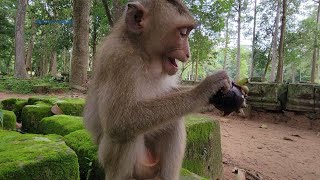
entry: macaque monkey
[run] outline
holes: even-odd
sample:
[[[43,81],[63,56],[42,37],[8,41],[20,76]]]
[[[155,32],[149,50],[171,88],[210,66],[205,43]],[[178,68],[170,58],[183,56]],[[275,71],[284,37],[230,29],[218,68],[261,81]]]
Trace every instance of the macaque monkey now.
[[[194,111],[199,108],[208,104],[210,96],[222,88],[226,88],[230,86],[228,75],[225,71],[219,71],[208,77],[197,86],[190,90],[179,91],[177,74],[178,68],[177,61],[186,62],[190,56],[188,37],[191,30],[195,28],[197,24],[181,0],[142,0],[127,3],[125,12],[111,32],[102,43],[98,51],[94,77],[90,85],[85,110],[85,126],[91,132],[94,142],[98,144],[98,152],[99,160],[105,170],[107,180],[148,179],[178,180],[184,154],[186,139],[185,126],[183,120],[183,116]]]

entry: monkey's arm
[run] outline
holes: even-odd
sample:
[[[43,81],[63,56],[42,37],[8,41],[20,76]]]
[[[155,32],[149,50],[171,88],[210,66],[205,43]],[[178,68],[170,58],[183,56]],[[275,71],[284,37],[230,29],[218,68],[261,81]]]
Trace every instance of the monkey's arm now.
[[[188,91],[194,88],[196,86],[186,85],[182,85],[178,86],[179,87],[172,89],[176,92]]]
[[[121,117],[112,120],[112,121],[107,128],[110,136],[115,139],[122,140],[128,140],[137,136],[138,135],[161,126],[163,124],[176,120],[181,117],[196,110],[197,108],[206,104],[209,102],[209,98],[212,94],[216,92],[222,87],[226,86],[226,81],[219,80],[214,84],[203,83],[191,90],[187,91],[173,93],[165,96],[153,99],[143,101],[139,101],[131,105],[126,106],[125,109],[121,112],[115,113],[117,114],[121,113]],[[211,91],[204,91],[208,89]],[[123,109],[123,107],[118,109]]]

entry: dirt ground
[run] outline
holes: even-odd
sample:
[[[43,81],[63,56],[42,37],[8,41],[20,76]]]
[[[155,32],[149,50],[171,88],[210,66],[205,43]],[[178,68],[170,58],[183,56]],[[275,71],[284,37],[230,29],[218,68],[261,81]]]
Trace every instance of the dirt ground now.
[[[236,175],[231,172],[236,167],[244,170],[264,180],[320,180],[320,132],[306,116],[287,112],[283,114],[279,113],[262,112],[252,111],[250,118],[245,118],[235,115],[231,115],[226,117],[222,117],[220,112],[215,111],[205,114],[211,116],[220,121],[224,171],[225,180],[230,180],[237,179]],[[0,100],[13,97],[27,98],[36,94],[26,95],[3,93],[0,92]],[[80,93],[72,92],[58,96],[63,97],[85,97]],[[316,121],[319,123],[319,119]]]
[[[253,111],[250,118],[243,118],[235,115],[226,117],[223,117],[216,112],[210,113],[205,113],[220,121],[224,171],[224,175],[226,180],[236,179],[236,175],[232,173],[233,167],[244,169],[254,175],[258,175],[265,180],[320,180],[320,133],[315,130],[310,130],[310,120],[304,115],[297,115],[293,113],[285,113],[285,115],[277,113],[270,113]]]

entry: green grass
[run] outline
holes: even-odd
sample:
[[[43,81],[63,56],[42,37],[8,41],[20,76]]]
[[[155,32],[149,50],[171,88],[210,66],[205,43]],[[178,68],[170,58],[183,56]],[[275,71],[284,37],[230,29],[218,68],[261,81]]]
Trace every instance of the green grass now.
[[[25,80],[15,78],[11,76],[5,76],[1,79],[0,80],[0,92],[12,92],[16,93],[25,94],[32,93],[33,91],[34,86],[37,86],[50,85],[49,88],[58,89],[56,88],[68,89],[69,87],[68,83],[64,82],[60,83],[54,80],[53,77],[48,76],[40,79],[41,78],[37,78],[23,79]]]

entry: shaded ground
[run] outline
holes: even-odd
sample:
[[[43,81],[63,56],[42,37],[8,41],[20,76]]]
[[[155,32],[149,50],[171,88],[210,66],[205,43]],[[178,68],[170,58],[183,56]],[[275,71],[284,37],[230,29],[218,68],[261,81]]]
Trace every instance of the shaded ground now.
[[[205,114],[212,116],[221,122],[221,132],[224,168],[225,180],[235,179],[235,175],[231,173],[234,167],[242,168],[253,174],[258,174],[265,180],[320,180],[320,135],[319,130],[310,130],[311,122],[306,116],[287,113],[284,115],[273,113],[253,112],[251,118],[244,118],[236,116],[221,117],[220,113],[216,112],[207,113]],[[4,93],[0,92],[0,100],[13,97],[27,98],[31,96],[37,96],[36,94],[28,95],[14,94]],[[57,95],[60,97],[85,97],[82,93],[70,92],[69,93]],[[262,125],[266,128],[258,128]]]

